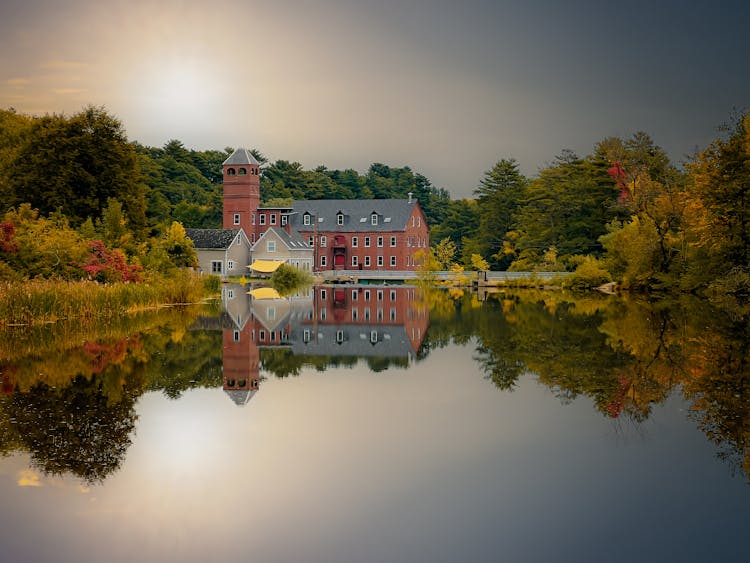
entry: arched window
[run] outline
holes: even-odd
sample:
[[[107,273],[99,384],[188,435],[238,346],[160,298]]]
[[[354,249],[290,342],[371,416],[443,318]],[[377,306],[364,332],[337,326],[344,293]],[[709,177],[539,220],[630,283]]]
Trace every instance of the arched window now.
[[[238,175],[243,175],[241,176],[247,175],[247,169],[243,167],[241,167],[240,169],[239,167]]]
[[[228,168],[227,170],[227,174],[228,176],[232,176],[236,174],[236,172],[234,168]]]

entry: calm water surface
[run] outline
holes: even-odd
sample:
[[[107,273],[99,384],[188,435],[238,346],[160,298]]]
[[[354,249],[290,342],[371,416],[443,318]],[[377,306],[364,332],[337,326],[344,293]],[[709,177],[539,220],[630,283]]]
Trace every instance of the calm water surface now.
[[[24,333],[6,332],[0,345],[0,505],[1,561],[280,561],[299,562],[468,561],[747,561],[746,539],[750,528],[750,322],[735,311],[718,311],[698,301],[659,303],[538,293],[479,296],[446,291],[426,294],[411,286],[318,287],[288,300],[251,300],[240,286],[226,286],[221,305],[122,318],[102,326],[58,326]]]

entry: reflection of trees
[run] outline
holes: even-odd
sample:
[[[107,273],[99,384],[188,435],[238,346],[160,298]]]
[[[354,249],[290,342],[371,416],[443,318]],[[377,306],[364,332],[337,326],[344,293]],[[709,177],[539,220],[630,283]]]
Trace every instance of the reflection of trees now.
[[[130,436],[136,419],[134,408],[136,393],[129,389],[122,393],[118,401],[110,401],[99,378],[76,377],[69,386],[58,390],[41,383],[27,392],[14,394],[4,400],[3,411],[14,423],[15,444],[30,453],[33,464],[46,473],[56,475],[70,472],[88,482],[101,481],[119,467],[131,442]]]
[[[746,316],[726,314],[693,297],[649,302],[643,300],[582,298],[558,293],[521,292],[494,295],[478,309],[469,297],[444,294],[431,297],[431,327],[426,340],[427,348],[445,346],[449,341],[464,342],[473,337],[476,342],[475,358],[485,376],[501,389],[512,389],[523,372],[533,372],[565,402],[581,394],[590,397],[602,415],[614,418],[624,415],[636,423],[650,416],[653,405],[662,403],[678,387],[692,404],[692,415],[708,438],[721,449],[718,455],[750,475],[750,319]]]
[[[350,368],[357,365],[359,358],[354,356],[326,356],[294,354],[290,348],[278,347],[274,348],[260,348],[260,364],[263,369],[277,377],[298,376],[304,367],[311,367],[319,371],[324,371],[329,368],[345,367]],[[388,357],[371,357],[366,359],[369,368],[375,372],[383,371],[391,367],[406,368],[409,364],[408,358]]]
[[[167,326],[152,334],[145,340],[144,347],[150,360],[146,365],[146,375],[149,390],[161,391],[167,396],[173,399],[177,398],[188,389],[203,387],[217,387],[222,385],[222,333],[218,331],[198,331],[175,332],[172,327]]]
[[[201,386],[219,386],[221,382],[222,332],[188,331],[200,310],[184,308],[123,317],[104,324],[60,324],[48,332],[33,331],[9,333],[0,350],[8,360],[0,363],[0,375],[7,384],[6,395],[0,398],[0,453],[7,455],[15,451],[27,451],[38,468],[49,474],[71,473],[89,482],[100,481],[116,469],[124,458],[135,422],[134,403],[145,389],[161,390],[170,397],[176,397],[185,389]]]
[[[740,469],[750,477],[750,319],[746,318],[732,321],[727,319],[720,330],[704,331],[696,337],[689,359],[689,375],[684,384],[684,394],[693,404],[692,416],[698,421],[698,425],[711,441],[720,448],[719,457],[726,460],[736,469]]]

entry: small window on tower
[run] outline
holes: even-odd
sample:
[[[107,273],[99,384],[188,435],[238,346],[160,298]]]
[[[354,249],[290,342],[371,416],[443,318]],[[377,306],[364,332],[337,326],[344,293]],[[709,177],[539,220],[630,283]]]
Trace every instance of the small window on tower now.
[[[229,176],[233,176],[237,173],[236,172],[234,168],[228,168],[227,171],[227,175]]]
[[[245,176],[243,175],[247,175],[247,169],[243,167],[241,167],[240,169],[239,167],[238,175]]]

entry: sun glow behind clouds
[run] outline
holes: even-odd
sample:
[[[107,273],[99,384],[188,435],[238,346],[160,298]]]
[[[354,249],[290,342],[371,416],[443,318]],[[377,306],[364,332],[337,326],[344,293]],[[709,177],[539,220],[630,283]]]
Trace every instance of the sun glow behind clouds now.
[[[209,64],[205,64],[196,59],[191,61],[166,61],[154,62],[140,68],[134,72],[126,91],[132,94],[132,114],[151,135],[169,131],[173,139],[208,132],[217,127],[225,102],[221,85],[213,79],[215,69]]]

